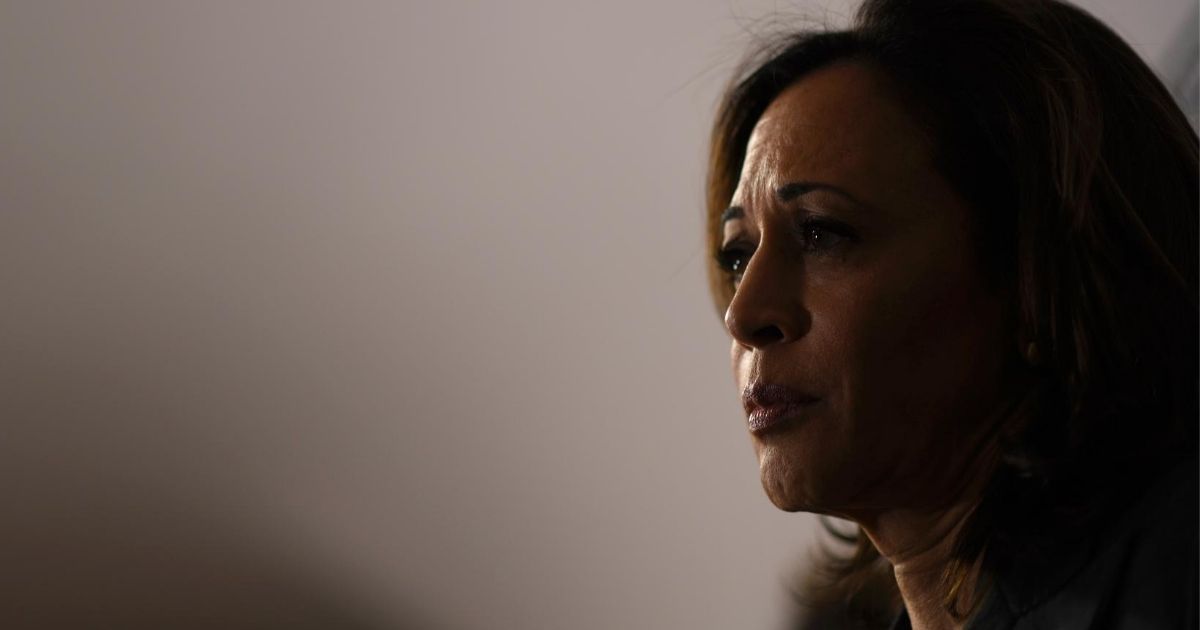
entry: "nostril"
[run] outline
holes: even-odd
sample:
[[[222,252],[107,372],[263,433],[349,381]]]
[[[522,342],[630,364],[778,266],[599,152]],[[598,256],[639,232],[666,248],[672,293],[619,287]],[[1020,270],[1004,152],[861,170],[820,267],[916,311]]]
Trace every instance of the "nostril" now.
[[[776,308],[748,302],[730,305],[726,313],[725,324],[730,336],[740,345],[747,349],[763,347],[774,344],[788,343],[800,338],[805,333],[804,311],[799,308]]]
[[[783,339],[784,335],[781,329],[774,325],[769,325],[758,329],[751,336],[753,344],[759,347],[775,343]]]

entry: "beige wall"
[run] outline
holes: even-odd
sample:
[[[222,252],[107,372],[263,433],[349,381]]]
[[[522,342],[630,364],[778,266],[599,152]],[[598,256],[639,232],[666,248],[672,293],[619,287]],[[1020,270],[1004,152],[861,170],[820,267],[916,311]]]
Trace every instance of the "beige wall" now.
[[[727,343],[703,289],[699,212],[704,142],[714,101],[753,25],[777,4],[766,0],[621,2],[125,2],[0,1],[0,450],[1,626],[18,629],[105,618],[145,627],[320,627],[571,628],[770,628],[782,618],[783,577],[812,539],[811,517],[778,513],[764,499],[727,366]],[[1152,58],[1162,54],[1189,2],[1110,2],[1095,5]]]

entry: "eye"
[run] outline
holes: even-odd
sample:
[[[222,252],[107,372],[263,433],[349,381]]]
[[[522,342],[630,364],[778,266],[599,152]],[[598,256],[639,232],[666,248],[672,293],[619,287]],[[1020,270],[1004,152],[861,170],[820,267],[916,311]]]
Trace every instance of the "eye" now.
[[[801,222],[799,229],[799,240],[806,251],[817,253],[827,253],[849,244],[857,240],[857,235],[849,226],[826,218],[808,217]]]
[[[744,242],[734,242],[723,246],[716,252],[715,256],[718,267],[735,283],[740,280],[749,262],[750,257],[753,253],[752,247]]]

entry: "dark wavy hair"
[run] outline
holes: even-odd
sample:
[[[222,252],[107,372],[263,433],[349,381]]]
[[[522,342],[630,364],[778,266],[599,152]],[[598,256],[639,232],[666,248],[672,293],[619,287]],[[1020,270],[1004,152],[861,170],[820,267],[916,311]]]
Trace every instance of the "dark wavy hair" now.
[[[716,262],[721,238],[720,216],[732,198],[753,126],[777,95],[812,71],[842,60],[866,63],[888,75],[908,111],[934,141],[934,166],[973,209],[973,229],[986,281],[1012,296],[1010,306],[1020,337],[1036,347],[1035,362],[1013,361],[1012,393],[1005,409],[1014,428],[1002,436],[1003,460],[956,545],[944,578],[946,609],[962,620],[976,608],[982,592],[963,602],[960,589],[973,564],[981,561],[985,577],[1000,569],[1016,550],[1059,543],[1100,527],[1169,466],[1197,456],[1198,372],[1198,190],[1197,135],[1162,83],[1130,47],[1100,21],[1076,7],[1054,0],[865,0],[848,30],[795,33],[773,38],[745,63],[724,95],[713,127],[707,186],[707,234],[711,293],[719,312],[726,310],[735,290]],[[827,557],[823,569],[830,576],[824,595],[863,614],[881,623],[899,603],[897,587],[884,561],[860,530],[846,538],[857,548],[850,555]]]

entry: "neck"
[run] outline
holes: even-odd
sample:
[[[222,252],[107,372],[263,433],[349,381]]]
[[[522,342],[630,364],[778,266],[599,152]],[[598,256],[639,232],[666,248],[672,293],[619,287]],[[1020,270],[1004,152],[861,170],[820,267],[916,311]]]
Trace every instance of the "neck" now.
[[[976,504],[963,504],[955,505],[933,514],[891,514],[879,518],[871,527],[864,530],[883,556],[892,564],[896,581],[914,630],[956,630],[963,627],[962,622],[953,618],[946,606],[947,587],[942,576],[952,560],[953,546]],[[961,597],[971,598],[979,566],[974,566],[959,593]]]
[[[893,566],[896,581],[914,630],[958,630],[964,626],[963,622],[955,619],[946,608],[947,587],[943,580],[943,574],[953,559],[953,549],[967,522],[982,498],[982,493],[993,469],[989,466],[982,466],[967,477],[970,481],[956,493],[952,501],[937,509],[914,510],[900,509],[878,514],[869,519],[859,520],[859,524],[883,557]],[[980,570],[978,560],[971,568],[958,593],[959,602],[971,601]]]

